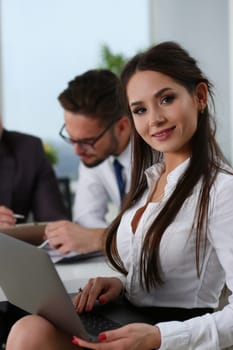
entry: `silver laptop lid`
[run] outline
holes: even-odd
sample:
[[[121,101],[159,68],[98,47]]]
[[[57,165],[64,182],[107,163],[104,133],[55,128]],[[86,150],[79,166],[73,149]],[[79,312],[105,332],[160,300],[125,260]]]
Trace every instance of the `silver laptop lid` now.
[[[48,254],[42,250],[25,242],[19,240],[2,233],[0,233],[0,284],[8,300],[12,303],[30,313],[41,315],[52,323],[57,327],[72,335],[77,335],[84,339],[90,339],[82,324],[82,323],[60,278]]]

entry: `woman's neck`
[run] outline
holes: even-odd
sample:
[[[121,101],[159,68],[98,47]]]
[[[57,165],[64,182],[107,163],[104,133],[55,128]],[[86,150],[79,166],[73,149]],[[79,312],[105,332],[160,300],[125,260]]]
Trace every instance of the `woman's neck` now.
[[[190,153],[188,152],[180,154],[165,154],[164,156],[164,160],[165,168],[164,173],[167,175],[172,171],[178,166],[181,164],[190,157]]]

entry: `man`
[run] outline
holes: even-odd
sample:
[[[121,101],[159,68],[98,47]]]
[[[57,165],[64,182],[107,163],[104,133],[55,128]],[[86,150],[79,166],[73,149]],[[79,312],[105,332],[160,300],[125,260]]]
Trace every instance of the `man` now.
[[[109,202],[113,202],[119,211],[123,195],[120,191],[114,169],[114,165],[117,159],[123,168],[123,179],[119,179],[121,188],[125,193],[129,190],[130,182],[130,161],[131,157],[130,142],[130,135],[131,131],[130,122],[125,112],[120,83],[119,79],[111,72],[107,70],[90,70],[71,81],[68,86],[59,96],[59,100],[64,110],[65,123],[62,127],[60,134],[63,139],[73,145],[74,151],[79,157],[81,161],[79,172],[78,184],[74,208],[74,223],[67,221],[60,221],[46,225],[45,232],[51,246],[65,254],[71,251],[83,253],[102,250],[102,237],[108,224],[106,217]]]
[[[45,153],[40,139],[36,137],[18,132],[4,130],[0,120],[0,228],[13,226],[16,222],[23,222],[27,220],[29,214],[32,214],[35,221],[49,221],[68,218],[68,217],[53,169],[48,160]],[[19,213],[22,218],[18,219],[14,216]]]

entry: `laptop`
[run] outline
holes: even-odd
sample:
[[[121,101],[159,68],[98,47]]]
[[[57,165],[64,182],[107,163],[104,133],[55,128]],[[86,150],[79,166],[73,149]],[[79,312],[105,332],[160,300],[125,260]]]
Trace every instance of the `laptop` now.
[[[114,302],[103,305],[98,304],[90,313],[77,314],[70,297],[65,288],[48,254],[40,248],[14,238],[1,232],[0,234],[0,285],[9,301],[13,304],[30,313],[39,315],[47,319],[57,327],[71,335],[76,335],[81,338],[91,341],[96,341],[99,333],[106,330],[113,329],[132,322],[146,322],[154,325],[153,317],[154,313],[150,308],[137,308],[124,299],[120,298]]]

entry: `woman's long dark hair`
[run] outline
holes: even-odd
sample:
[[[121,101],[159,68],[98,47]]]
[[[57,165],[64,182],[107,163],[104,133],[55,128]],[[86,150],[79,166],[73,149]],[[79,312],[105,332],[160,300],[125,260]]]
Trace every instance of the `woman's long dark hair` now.
[[[134,57],[127,63],[122,72],[121,79],[127,103],[126,88],[131,77],[138,71],[154,71],[162,73],[170,77],[180,84],[185,87],[190,94],[195,92],[196,85],[203,82],[207,85],[210,99],[205,109],[202,114],[198,119],[198,127],[191,141],[191,153],[189,166],[177,184],[175,189],[151,225],[146,234],[142,249],[140,261],[140,269],[141,273],[140,278],[141,285],[146,287],[147,290],[163,282],[158,258],[159,254],[159,246],[163,235],[168,226],[172,223],[185,201],[191,194],[196,184],[203,178],[197,209],[196,262],[198,275],[200,275],[201,265],[200,261],[203,256],[200,252],[201,242],[206,239],[208,215],[209,197],[211,187],[221,167],[221,161],[225,160],[215,140],[215,123],[210,113],[209,102],[214,108],[212,85],[200,70],[195,60],[180,46],[173,42],[164,42]],[[144,173],[145,169],[162,159],[162,154],[154,150],[149,146],[145,142],[137,133],[132,124],[132,142],[133,146],[132,165],[132,179],[131,188],[123,208],[121,212],[111,225],[107,232],[106,243],[106,252],[113,266],[120,271],[126,274],[127,272],[119,256],[116,245],[116,232],[122,216],[124,212],[137,202],[141,197],[147,187],[146,178]],[[131,118],[130,111],[128,116]]]

